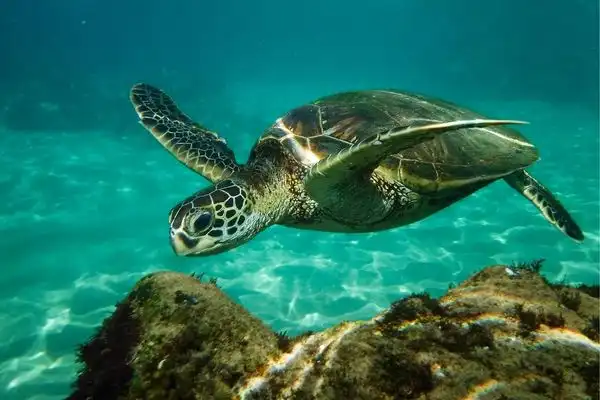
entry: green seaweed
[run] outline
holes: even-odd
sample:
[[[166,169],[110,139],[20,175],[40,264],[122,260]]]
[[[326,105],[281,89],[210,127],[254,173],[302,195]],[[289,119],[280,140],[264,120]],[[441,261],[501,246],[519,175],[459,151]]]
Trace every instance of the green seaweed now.
[[[440,324],[440,329],[442,333],[441,338],[437,340],[441,346],[454,353],[470,353],[479,347],[490,348],[494,349],[494,337],[490,329],[485,325],[476,323],[470,324],[468,328],[464,328],[450,321],[445,321]]]
[[[536,313],[530,310],[526,311],[523,304],[517,304],[514,308],[514,314],[518,317],[519,321],[519,335],[522,337],[528,337],[531,333],[539,328],[540,322]]]
[[[517,262],[513,263],[510,267],[515,270],[523,270],[538,274],[540,273],[542,266],[543,268],[543,264],[546,260],[543,258],[539,258],[541,259],[535,259],[531,261],[527,262]]]
[[[72,386],[74,390],[67,400],[82,400],[89,399],[102,400],[116,399],[128,392],[135,371],[130,363],[132,352],[137,345],[140,337],[141,331],[139,322],[133,314],[133,309],[129,299],[125,299],[117,305],[112,317],[105,319],[102,325],[89,341],[79,347],[77,354],[77,360],[80,365],[80,370],[77,378]]]
[[[600,287],[598,284],[592,285],[582,284],[578,284],[575,288],[581,292],[586,294],[594,298],[600,298]]]
[[[564,317],[561,313],[557,314],[553,313],[546,313],[541,316],[541,321],[546,325],[552,328],[564,327],[565,325],[565,321]]]
[[[380,390],[397,399],[412,399],[417,398],[424,393],[428,392],[434,387],[433,380],[430,366],[416,360],[416,355],[397,344],[397,340],[382,343],[377,349],[379,356],[373,370],[376,375],[372,378],[378,381]]]
[[[600,340],[600,319],[598,316],[594,316],[587,321],[587,326],[583,329],[582,333],[588,337],[590,339],[596,341]]]
[[[199,273],[193,272],[189,275],[192,277],[198,280],[198,282],[202,283],[206,283],[203,280],[205,276],[205,273],[203,272]],[[208,279],[207,283],[210,284],[214,285],[215,287],[219,287],[217,283],[218,282],[218,278],[214,277],[212,277]]]
[[[198,280],[198,282],[203,283],[204,272],[199,273],[193,272],[189,275],[192,277]]]
[[[567,290],[563,290],[559,292],[559,300],[561,304],[570,309],[577,312],[581,304],[581,296],[579,292]]]
[[[278,347],[282,352],[288,352],[291,348],[293,343],[293,339],[287,334],[287,331],[283,330],[285,331],[281,331],[274,333],[276,334]]]
[[[390,307],[379,324],[384,325],[392,323],[401,323],[407,321],[414,321],[417,317],[428,314],[442,316],[445,314],[445,310],[437,299],[433,298],[427,293],[416,293],[394,302]]]
[[[559,327],[563,327],[565,324],[564,316],[560,312],[559,314],[551,313],[537,312],[530,309],[525,311],[523,304],[517,304],[514,308],[513,314],[519,319],[519,335],[525,338],[530,336],[531,332],[536,331],[542,323],[552,328]]]
[[[598,400],[600,397],[600,363],[598,359],[594,360],[594,361],[587,363],[579,369],[579,372],[585,382],[586,386],[585,392],[591,399]]]

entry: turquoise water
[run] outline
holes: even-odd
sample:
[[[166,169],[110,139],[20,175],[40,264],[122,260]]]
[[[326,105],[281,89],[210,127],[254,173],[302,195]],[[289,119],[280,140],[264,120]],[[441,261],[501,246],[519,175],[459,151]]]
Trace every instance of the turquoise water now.
[[[563,2],[545,0],[488,2],[460,0],[454,2],[380,1],[361,3],[329,1],[327,7],[313,1],[294,4],[291,10],[273,1],[209,3],[183,0],[175,7],[133,0],[127,4],[87,0],[76,6],[69,2],[44,2],[30,9],[15,1],[0,16],[3,37],[19,37],[19,41],[0,43],[3,59],[0,80],[0,317],[0,399],[64,399],[76,371],[74,348],[88,338],[140,276],[152,271],[168,269],[217,277],[222,289],[274,328],[292,333],[328,327],[344,319],[369,318],[401,296],[424,289],[436,295],[485,265],[546,258],[543,271],[552,280],[597,283],[600,277],[600,178],[598,94],[598,3],[592,0],[574,1],[567,11]],[[545,221],[536,209],[501,180],[446,210],[411,226],[375,234],[343,235],[273,227],[245,245],[227,253],[206,258],[177,258],[169,247],[167,216],[172,205],[208,184],[205,180],[177,162],[139,124],[127,97],[130,85],[143,80],[170,92],[185,112],[225,137],[243,162],[257,136],[284,111],[317,97],[343,90],[395,87],[438,96],[495,117],[531,121],[520,130],[539,147],[542,159],[530,169],[565,205],[587,235],[583,244],[576,244]]]
[[[544,271],[550,278],[578,282],[598,281],[599,203],[597,116],[580,110],[539,103],[518,102],[472,105],[501,116],[531,120],[522,132],[539,144],[543,159],[531,170],[562,199],[588,236],[584,244],[575,244],[543,220],[535,208],[500,181],[435,216],[408,227],[377,234],[349,235],[300,231],[274,226],[246,245],[228,253],[208,258],[175,258],[168,244],[166,217],[172,204],[207,183],[174,160],[131,118],[131,125],[118,135],[113,132],[2,132],[1,143],[0,187],[6,197],[2,209],[2,241],[0,248],[4,264],[1,285],[0,385],[17,399],[40,392],[50,396],[64,393],[74,371],[72,348],[87,338],[112,307],[144,273],[164,269],[204,273],[217,277],[224,290],[276,329],[286,329],[294,333],[308,329],[320,329],[345,319],[368,318],[396,299],[411,292],[425,290],[438,294],[476,269],[489,264],[547,257]],[[256,131],[230,132],[222,130],[239,154],[247,154]],[[233,115],[248,111],[240,108]]]

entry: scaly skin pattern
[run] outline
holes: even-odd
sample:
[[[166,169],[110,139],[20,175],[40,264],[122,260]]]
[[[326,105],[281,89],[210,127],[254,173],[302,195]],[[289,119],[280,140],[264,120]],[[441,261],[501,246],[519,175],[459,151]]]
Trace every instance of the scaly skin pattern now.
[[[584,238],[581,230],[549,190],[523,171],[539,159],[538,150],[517,131],[502,125],[522,123],[518,121],[488,119],[474,112],[443,101],[405,92],[382,90],[347,92],[325,97],[291,110],[273,123],[261,136],[253,148],[246,165],[238,164],[232,151],[220,136],[196,123],[179,109],[167,94],[145,83],[132,87],[130,98],[143,126],[179,161],[211,181],[213,185],[194,194],[173,207],[169,216],[171,245],[179,255],[204,255],[220,253],[243,244],[271,225],[277,224],[304,229],[337,232],[372,232],[403,226],[423,219],[453,204],[494,181],[503,178],[516,190],[538,207],[547,220],[576,241]]]
[[[309,196],[305,189],[304,180],[310,168],[300,163],[283,147],[276,140],[262,141],[255,149],[248,166],[236,176],[241,186],[249,187],[254,209],[273,223],[303,229],[352,233],[369,232],[393,228],[417,221],[451,204],[473,192],[487,183],[474,185],[463,190],[441,198],[420,195],[398,182],[391,180],[386,176],[377,172],[372,173],[368,179],[378,193],[377,197],[356,199],[361,204],[357,214],[364,215],[365,211],[375,209],[375,204],[385,207],[382,214],[371,213],[372,218],[366,223],[352,219],[352,209],[345,206],[348,202],[347,195],[356,191],[350,186],[330,188],[329,195],[338,200],[341,212],[334,217]],[[348,181],[349,185],[363,183],[358,181]],[[263,156],[264,151],[269,154],[269,159]]]

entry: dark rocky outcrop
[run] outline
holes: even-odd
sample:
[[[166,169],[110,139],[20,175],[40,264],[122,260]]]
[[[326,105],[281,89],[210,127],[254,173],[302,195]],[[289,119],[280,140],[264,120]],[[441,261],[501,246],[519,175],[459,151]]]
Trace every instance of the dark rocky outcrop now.
[[[598,288],[591,286],[571,287],[560,284],[551,284],[538,273],[541,262],[514,266],[494,266],[483,269],[437,300],[426,294],[416,294],[395,302],[387,311],[370,320],[345,322],[322,332],[304,334],[295,338],[276,333],[225,295],[213,282],[203,282],[197,277],[171,272],[154,273],[140,280],[90,341],[82,346],[79,353],[82,368],[69,399],[428,399],[599,399]]]

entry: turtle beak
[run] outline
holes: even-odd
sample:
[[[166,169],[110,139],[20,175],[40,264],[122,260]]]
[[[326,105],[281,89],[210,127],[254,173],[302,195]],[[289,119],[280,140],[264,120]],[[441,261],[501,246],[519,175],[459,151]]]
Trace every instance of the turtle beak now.
[[[228,249],[228,247],[219,246],[219,242],[213,238],[209,237],[193,238],[189,237],[185,232],[172,229],[170,233],[170,240],[171,246],[176,255],[181,256],[201,256],[221,253],[222,252]]]
[[[171,232],[170,239],[171,246],[174,252],[179,256],[185,256],[191,253],[195,247],[198,243],[198,241],[188,237],[188,236],[181,232],[176,232],[172,230]]]

